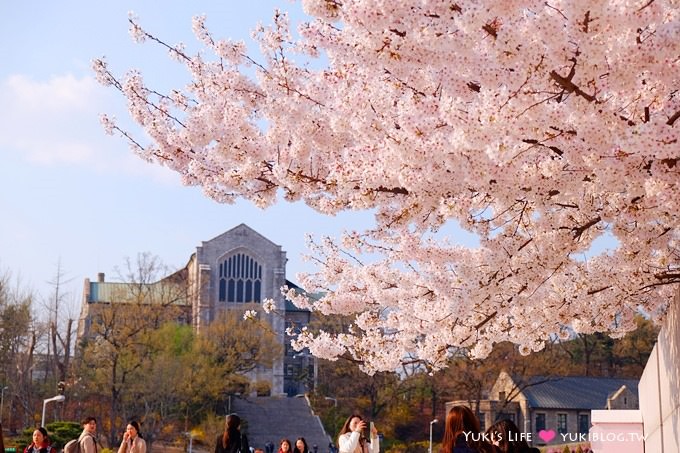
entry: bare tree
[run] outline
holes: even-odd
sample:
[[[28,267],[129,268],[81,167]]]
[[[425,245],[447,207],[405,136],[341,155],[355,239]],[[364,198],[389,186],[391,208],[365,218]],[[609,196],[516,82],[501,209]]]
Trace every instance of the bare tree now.
[[[186,305],[186,286],[184,282],[160,277],[170,273],[156,257],[146,253],[138,255],[137,261],[127,260],[124,272],[120,272],[122,283],[108,283],[105,290],[100,291],[100,299],[90,307],[91,328],[81,343],[83,350],[79,371],[85,389],[100,402],[107,401],[109,406],[105,413],[110,422],[108,440],[111,445],[118,441],[118,426],[121,422],[120,418],[126,414],[124,402],[130,391],[130,383],[139,376],[139,372],[150,359],[153,349],[149,339],[149,334],[166,322],[177,319]]]
[[[15,431],[18,426],[26,425],[30,417],[33,400],[32,374],[34,363],[34,355],[37,341],[31,313],[33,294],[24,288],[19,279],[13,280],[9,271],[2,271],[0,275],[0,385],[7,385],[8,389],[5,394],[5,400],[9,407],[9,429]],[[22,415],[18,417],[14,416],[18,411]]]
[[[54,289],[48,301],[49,325],[48,358],[53,376],[56,382],[59,389],[63,391],[63,383],[67,382],[69,376],[73,344],[75,336],[75,318],[66,302],[69,295],[63,288],[74,279],[67,279],[60,260],[58,260],[54,277],[49,283]]]

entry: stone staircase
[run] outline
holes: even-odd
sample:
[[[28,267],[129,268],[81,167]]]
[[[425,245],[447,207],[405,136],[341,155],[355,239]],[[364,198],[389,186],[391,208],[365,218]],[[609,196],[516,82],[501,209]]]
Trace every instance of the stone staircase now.
[[[280,439],[286,438],[290,440],[294,447],[295,440],[299,437],[305,437],[311,453],[315,453],[313,448],[314,444],[318,446],[317,453],[328,453],[331,439],[325,431],[318,416],[313,413],[306,397],[257,397],[231,398],[231,411],[239,415],[244,422],[245,428],[244,432],[247,436],[251,447],[264,449],[266,442],[274,443],[274,453],[278,451]]]

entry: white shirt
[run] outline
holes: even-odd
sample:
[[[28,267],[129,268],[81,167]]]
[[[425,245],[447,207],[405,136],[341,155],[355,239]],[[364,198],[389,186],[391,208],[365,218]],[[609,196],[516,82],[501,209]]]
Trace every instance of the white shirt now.
[[[360,432],[350,432],[339,436],[339,453],[363,453],[359,442],[360,436]],[[376,436],[371,438],[371,442],[366,442],[367,453],[379,453],[379,438]]]

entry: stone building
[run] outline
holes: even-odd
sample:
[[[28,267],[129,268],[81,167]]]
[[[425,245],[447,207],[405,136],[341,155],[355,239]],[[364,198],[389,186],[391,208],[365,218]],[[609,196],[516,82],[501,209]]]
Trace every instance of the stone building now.
[[[246,303],[260,304],[266,299],[273,299],[278,314],[264,315],[283,346],[283,353],[271,368],[260,367],[250,375],[251,381],[265,381],[270,383],[273,395],[294,395],[310,391],[314,385],[316,374],[316,360],[306,352],[293,351],[285,331],[287,327],[300,328],[309,324],[311,313],[297,308],[281,294],[280,288],[285,285],[302,290],[286,279],[286,251],[243,223],[214,238],[203,242],[191,255],[185,267],[159,281],[144,285],[144,292],[148,295],[145,303],[171,304],[181,308],[180,322],[191,323],[197,332],[213,321],[222,310],[242,310]],[[98,309],[102,304],[119,303],[127,298],[123,296],[130,284],[105,282],[104,274],[99,274],[97,281],[85,280],[81,315],[78,332],[79,338],[88,338],[91,324],[96,318]]]

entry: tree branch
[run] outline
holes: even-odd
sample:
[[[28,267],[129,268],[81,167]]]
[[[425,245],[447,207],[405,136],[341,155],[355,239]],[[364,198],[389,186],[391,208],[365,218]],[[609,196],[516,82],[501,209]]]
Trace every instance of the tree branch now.
[[[572,82],[572,80],[575,74],[576,59],[574,57],[572,60],[573,64],[569,74],[566,78],[560,75],[554,70],[550,72],[550,77],[565,91],[569,93],[573,93],[584,98],[585,99],[590,102],[595,102],[596,98],[594,94],[590,95],[581,90],[577,85]]]

